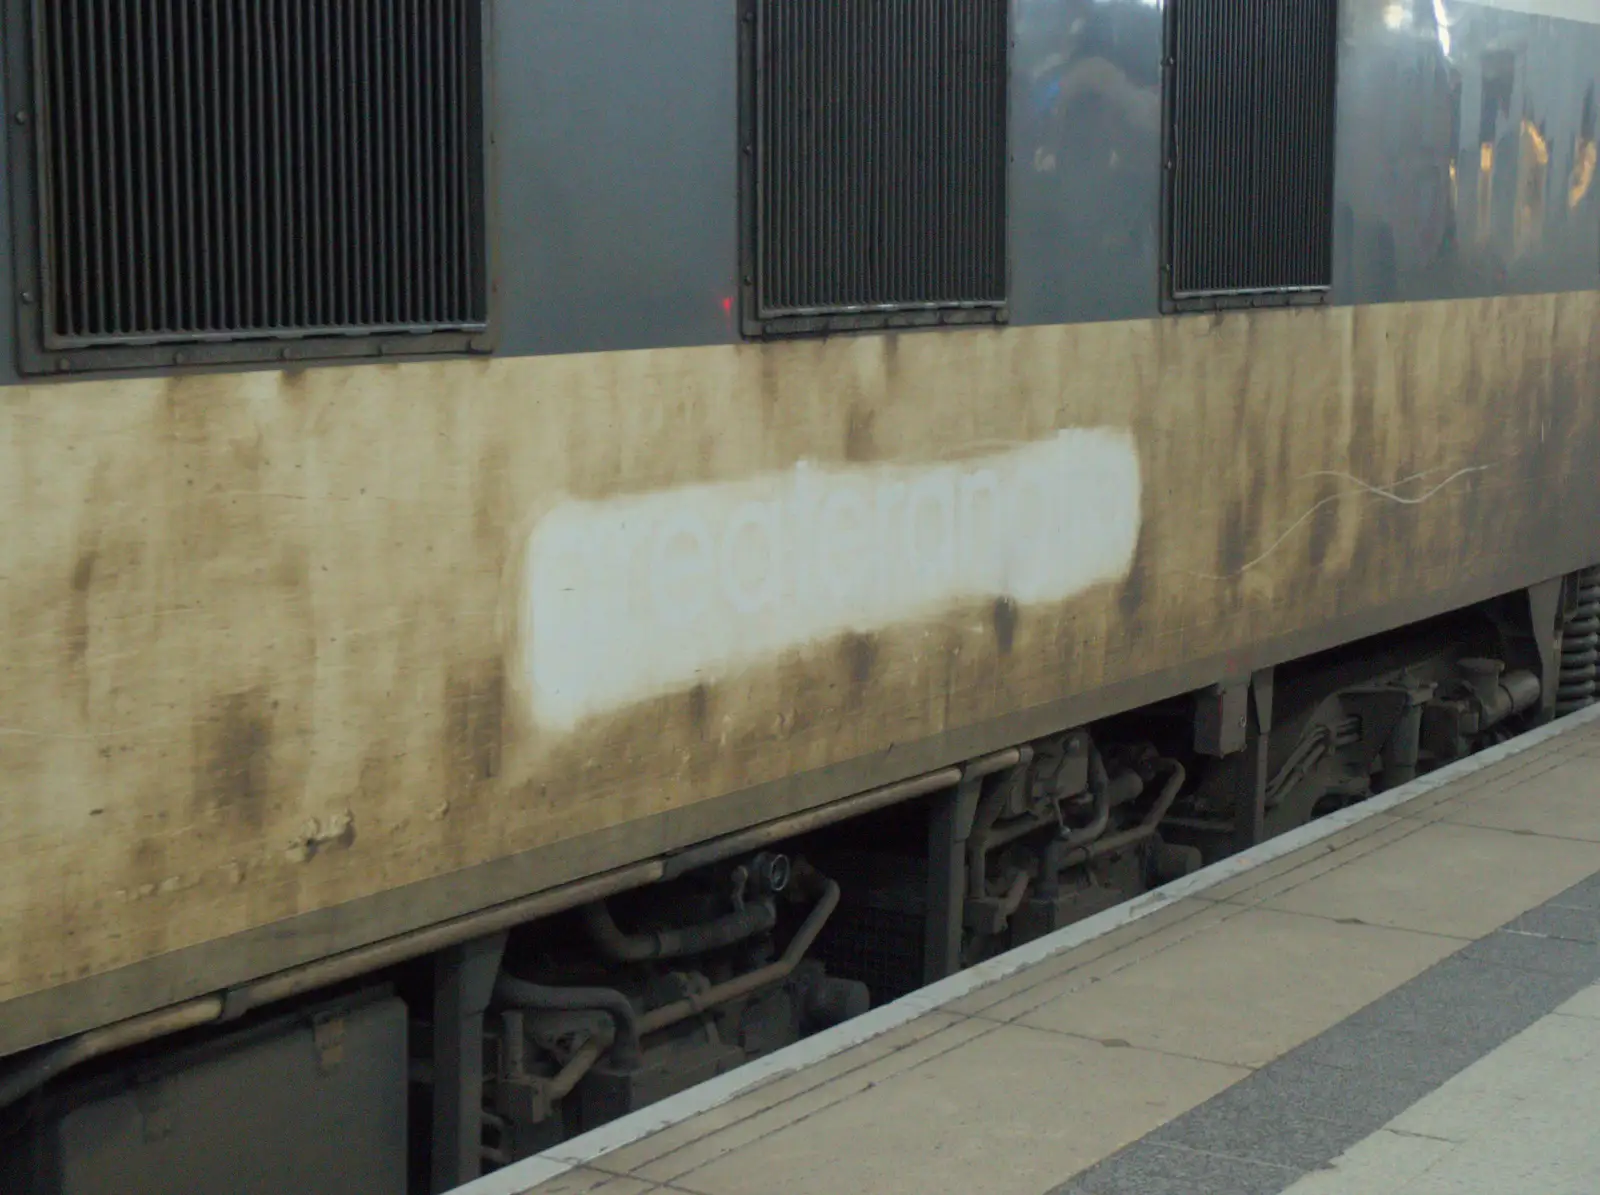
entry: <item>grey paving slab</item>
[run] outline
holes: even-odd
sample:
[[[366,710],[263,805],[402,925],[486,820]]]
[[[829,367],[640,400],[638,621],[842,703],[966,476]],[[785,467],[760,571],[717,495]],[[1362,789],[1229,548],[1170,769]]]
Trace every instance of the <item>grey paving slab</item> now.
[[[802,1117],[792,1117],[755,1137],[744,1131],[721,1134],[634,1172],[639,1176],[711,1195],[867,1195],[927,1195],[931,1192],[980,1192],[984,1195],[1036,1195],[1064,1175],[1086,1167],[1245,1077],[1244,1070],[1105,1044],[1016,1025],[994,1025],[986,1033]]]
[[[635,1178],[615,1175],[587,1168],[580,1168],[559,1176],[536,1188],[530,1195],[647,1195],[660,1189],[652,1184]]]
[[[1276,1085],[1247,1082],[1239,1084],[1202,1107],[1204,1113],[1183,1115],[1146,1137],[1151,1144],[1180,1147],[1207,1154],[1235,1157],[1303,1171],[1315,1167],[1384,1123],[1381,1118],[1370,1124],[1364,1115],[1359,1125],[1328,1118],[1319,1104],[1305,1099],[1303,1091],[1286,1092]]]
[[[1470,941],[1492,931],[1522,911],[1548,899],[1600,869],[1600,843],[1582,842],[1446,823],[1421,825],[1416,831],[1358,857],[1340,859],[1342,864],[1267,901],[1265,907],[1373,925],[1435,933]],[[1466,873],[1492,878],[1488,883],[1461,884],[1458,878]]]
[[[1600,987],[1590,987],[1579,993],[1555,1010],[1561,1015],[1600,1019]]]
[[[1592,758],[1537,759],[1514,782],[1488,786],[1453,803],[1444,815],[1447,820],[1462,824],[1570,839],[1600,841],[1600,771]]]
[[[605,1155],[604,1164],[610,1171],[656,1178],[684,1172],[731,1149],[737,1142],[756,1139],[790,1117],[812,1114],[988,1031],[987,1024],[935,1011],[877,1037],[860,1046],[753,1089],[719,1107]]]
[[[1548,903],[1551,907],[1600,909],[1600,874],[1581,881],[1559,894]]]
[[[1594,941],[1600,913],[1583,903],[1600,884],[1600,875],[1581,882],[1430,967],[1211,1099],[1197,1106],[1058,1188],[1060,1195],[1121,1195],[1125,1192],[1227,1192],[1277,1194],[1302,1181],[1321,1191],[1313,1180],[1340,1157],[1419,1106],[1445,1085],[1561,1009],[1573,1010],[1564,1019],[1590,1026],[1600,999],[1578,1000],[1600,981],[1600,948]],[[1391,1142],[1373,1166],[1425,1171],[1430,1150],[1404,1149]],[[1419,1192],[1445,1189],[1418,1185]]]
[[[1579,977],[1583,983],[1600,972],[1600,947],[1590,943],[1501,930],[1467,946],[1462,953],[1466,957],[1503,966],[1553,974]]]
[[[1028,968],[999,982],[988,984],[946,1006],[946,1011],[966,1015],[980,1014],[991,1019],[1011,1020],[1047,1001],[1052,990],[1049,985],[1071,975],[1068,984],[1102,978],[1133,961],[1159,951],[1237,912],[1231,909],[1219,909],[1209,899],[1182,899],[1139,920],[1103,935],[1081,947]]]
[[[1309,1062],[1341,1069],[1422,1074],[1442,1077],[1507,1040],[1579,990],[1588,980],[1584,976],[1503,966],[1459,954],[1445,960],[1409,984],[1395,990],[1299,1048],[1293,1055]]]
[[[1382,1129],[1357,1144],[1328,1167],[1308,1174],[1289,1189],[1292,1195],[1397,1195],[1411,1181],[1426,1173],[1456,1148],[1455,1143],[1412,1134]]]
[[[1303,1115],[1313,1115],[1348,1127],[1353,1132],[1379,1125],[1404,1111],[1434,1087],[1433,1079],[1402,1067],[1365,1067],[1357,1069],[1324,1065],[1297,1051],[1256,1072],[1256,1085],[1271,1092],[1271,1098]]]
[[[1600,1020],[1555,1013],[1544,1018],[1469,1067],[1377,1131],[1289,1188],[1290,1195],[1503,1195],[1591,1195],[1600,1188],[1600,1134],[1594,1130],[1594,1109],[1600,1096]]]
[[[1067,979],[1041,989],[1053,997],[1021,1017],[1022,1024],[1099,1039],[1120,1038],[1142,1047],[1233,1065],[1259,1067],[1420,973],[1462,945],[1458,940],[1416,932],[1352,924],[1265,909],[1249,909],[1085,988]]]
[[[718,1119],[704,1131],[659,1154],[643,1149],[650,1141],[602,1159],[605,1166],[654,1181],[669,1183],[720,1164],[734,1172],[729,1180],[735,1187],[748,1176],[739,1170],[740,1160],[727,1159],[756,1147],[748,1156],[758,1168],[772,1161],[760,1143],[772,1144],[779,1134],[793,1134],[797,1126],[828,1122],[825,1117],[867,1092],[883,1089],[900,1077],[932,1064],[938,1072],[938,1064],[978,1039],[992,1035],[998,1027],[975,1019],[965,1019],[920,1039],[909,1046],[762,1109],[727,1120]],[[820,1140],[801,1146],[807,1153],[819,1147]]]
[[[1510,932],[1591,944],[1600,944],[1600,908],[1577,908],[1552,904],[1536,909],[1513,920],[1506,927]]]
[[[1238,1195],[1278,1195],[1305,1170],[1201,1152],[1183,1147],[1153,1144],[1106,1160],[1056,1191],[1053,1195]]]

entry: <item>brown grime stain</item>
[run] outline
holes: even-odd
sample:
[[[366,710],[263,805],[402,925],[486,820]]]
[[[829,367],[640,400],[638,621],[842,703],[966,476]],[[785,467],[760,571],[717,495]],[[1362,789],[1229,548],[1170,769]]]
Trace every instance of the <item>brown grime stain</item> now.
[[[1118,593],[1117,606],[1123,619],[1131,621],[1142,613],[1149,595],[1151,572],[1159,555],[1155,539],[1156,533],[1150,518],[1142,512],[1133,559],[1129,572]],[[1149,461],[1141,461],[1141,468],[1148,473],[1150,466]]]
[[[1248,427],[1245,436],[1246,460],[1255,464],[1243,470],[1243,475],[1249,479],[1244,509],[1245,523],[1244,540],[1252,546],[1247,554],[1246,561],[1269,549],[1275,535],[1268,530],[1268,504],[1269,470],[1263,463],[1271,459],[1267,442],[1267,423],[1263,420],[1257,420]]]
[[[784,371],[781,364],[780,352],[769,349],[759,354],[760,383],[759,388],[763,407],[769,414],[777,409],[781,402],[784,390]]]
[[[272,718],[266,687],[260,686],[220,697],[213,702],[209,715],[196,726],[194,749],[194,794],[197,811],[231,820],[258,831],[265,824],[270,794],[273,735]]]
[[[886,384],[893,385],[902,371],[901,354],[901,332],[891,332],[882,338],[881,363]]]
[[[280,375],[280,387],[286,394],[302,395],[306,390],[313,372],[304,366],[291,366],[283,369]]]
[[[1014,645],[1019,613],[1017,603],[1007,595],[995,600],[992,612],[992,621],[999,651],[1003,655],[1009,655]]]
[[[92,582],[97,556],[95,551],[90,550],[82,554],[77,561],[73,571],[71,583],[74,591],[81,594],[87,592]]]
[[[452,788],[458,792],[470,792],[499,775],[503,735],[506,681],[503,661],[498,656],[452,674],[447,685],[447,745]]]
[[[842,652],[848,664],[848,671],[851,682],[858,685],[864,685],[870,680],[877,657],[877,644],[871,635],[852,634],[845,637],[842,646]]]
[[[710,718],[710,696],[708,686],[702,683],[694,686],[688,694],[688,703],[689,719],[692,726],[703,735]]]
[[[235,438],[229,444],[229,453],[233,470],[236,476],[245,477],[253,477],[259,474],[265,462],[265,454],[263,438],[258,430],[252,434]]]
[[[89,612],[89,594],[93,581],[98,555],[93,549],[80,553],[73,570],[66,622],[66,651],[68,667],[75,671],[82,666],[86,658],[90,633]]]
[[[503,440],[495,439],[488,444],[474,473],[476,480],[473,508],[473,531],[476,543],[485,555],[495,557],[504,552],[504,528],[511,522],[513,502],[507,487],[507,479],[510,473],[509,447]]]
[[[1320,568],[1326,560],[1329,548],[1334,541],[1339,527],[1340,513],[1338,502],[1334,500],[1338,490],[1337,483],[1333,478],[1320,478],[1314,495],[1315,511],[1308,530],[1309,548],[1309,562],[1313,568]]]
[[[309,556],[305,546],[291,544],[283,547],[272,570],[272,580],[279,587],[290,590],[301,590],[307,587],[310,575]]]
[[[215,425],[223,415],[216,400],[216,389],[221,383],[205,374],[172,377],[166,384],[164,412],[167,434],[175,442],[181,444],[201,443],[208,439]]]
[[[860,463],[869,462],[876,458],[877,453],[874,435],[875,412],[859,405],[854,405],[850,408],[844,444],[844,456],[847,461]]]
[[[363,803],[382,800],[395,785],[397,779],[395,766],[396,760],[392,753],[387,751],[374,751],[366,755],[361,765],[357,790],[363,799]]]
[[[1222,525],[1218,546],[1217,560],[1219,573],[1230,578],[1241,572],[1248,561],[1252,545],[1250,540],[1252,521],[1248,516],[1246,499],[1236,497],[1228,502]]]

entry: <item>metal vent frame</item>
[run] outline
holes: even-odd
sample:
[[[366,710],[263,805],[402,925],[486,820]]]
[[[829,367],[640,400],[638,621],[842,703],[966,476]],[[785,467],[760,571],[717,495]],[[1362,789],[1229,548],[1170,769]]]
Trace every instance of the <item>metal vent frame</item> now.
[[[1181,9],[1204,0],[1166,0],[1163,17],[1162,98],[1162,160],[1160,210],[1161,259],[1159,289],[1161,311],[1166,314],[1241,308],[1272,308],[1327,305],[1331,299],[1334,270],[1337,116],[1342,0],[1318,0],[1327,4],[1327,35],[1326,117],[1326,141],[1315,149],[1327,163],[1326,191],[1320,196],[1322,249],[1317,280],[1305,285],[1187,290],[1178,285],[1176,265],[1179,231],[1175,214],[1181,158],[1178,140],[1181,123],[1179,110],[1180,36]],[[1253,138],[1260,136],[1260,117],[1253,118],[1245,131]],[[1190,67],[1205,70],[1213,64],[1202,58]]]
[[[476,22],[477,61],[467,89],[478,109],[469,115],[471,243],[476,256],[476,303],[483,318],[459,321],[448,328],[400,327],[251,328],[237,332],[204,332],[103,343],[51,336],[46,304],[51,303],[49,203],[49,155],[43,146],[48,130],[38,116],[47,110],[46,79],[34,64],[45,51],[44,9],[58,0],[0,0],[6,22],[4,52],[9,133],[6,170],[13,235],[12,272],[16,369],[29,377],[165,373],[175,371],[433,359],[443,356],[480,357],[496,351],[499,327],[497,162],[495,152],[491,0],[469,0]]]
[[[1001,243],[1002,296],[992,300],[940,303],[904,303],[880,306],[842,307],[779,311],[763,308],[762,154],[766,112],[762,82],[761,50],[764,43],[763,14],[766,0],[739,0],[739,277],[741,333],[753,341],[867,331],[1003,324],[1009,321],[1013,270],[1010,199],[1011,75],[1011,51],[1014,35],[1014,3],[1006,2],[1000,149],[1002,164],[998,201]]]

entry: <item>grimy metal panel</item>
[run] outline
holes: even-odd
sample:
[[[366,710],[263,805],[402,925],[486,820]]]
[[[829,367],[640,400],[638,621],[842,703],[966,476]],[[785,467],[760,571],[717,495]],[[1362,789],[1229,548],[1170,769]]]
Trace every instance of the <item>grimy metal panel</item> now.
[[[1017,0],[1014,11],[1011,108],[1010,238],[1012,257],[1009,315],[1012,325],[1042,325],[1149,317],[1159,310],[1159,266],[1162,14],[1159,7],[1142,0]]]
[[[827,331],[836,321],[806,317],[882,317],[919,313],[928,323],[995,318],[1007,295],[1006,232],[1008,0],[749,0],[753,43],[751,115],[753,251],[752,331]]]
[[[9,333],[14,326],[14,303],[17,289],[13,271],[14,238],[11,206],[13,201],[10,165],[12,140],[8,137],[0,137],[0,388],[13,384],[18,380],[15,340]],[[10,53],[0,53],[0,96],[8,95],[12,62]],[[8,24],[11,16],[0,6],[0,48],[12,41],[12,31]],[[14,118],[10,123],[13,136],[26,135],[26,127],[17,125]]]
[[[406,1190],[407,1062],[407,1009],[403,1002],[380,990],[319,1008],[305,1017],[285,1017],[239,1031],[136,1072],[123,1071],[70,1088],[46,1105],[39,1184],[11,1195],[174,1195],[395,1195]]]
[[[1596,106],[1600,83],[1600,13],[1585,22],[1455,0],[1406,0],[1402,4],[1343,4],[1339,75],[1334,302],[1351,304],[1590,290],[1600,279],[1600,179],[1595,176]]]
[[[487,320],[482,226],[481,37],[479,0],[226,1],[198,6],[167,0],[36,0],[33,11],[43,338],[47,348],[475,329]]]
[[[491,6],[499,211],[497,341],[503,355],[530,355],[724,343],[737,339],[738,19],[733,0],[673,0],[669,4],[619,0],[494,0]]]
[[[914,774],[1588,565],[1600,536],[1600,493],[1584,481],[1596,448],[1597,294],[1546,299],[1282,312],[1008,332],[976,331],[387,370],[327,370],[130,387],[111,381],[31,388],[0,401],[0,477],[15,478],[0,612],[15,650],[0,691],[15,851],[0,875],[0,1054],[622,865]],[[811,610],[839,579],[920,575],[927,559],[951,596],[898,622],[805,638]],[[1099,579],[1075,599],[1008,603],[969,579],[1005,560]],[[1141,499],[1055,453],[1136,445]],[[604,711],[572,723],[560,686],[535,687],[553,657]],[[744,664],[701,664],[770,625],[785,633]],[[643,701],[627,685],[672,654],[690,664]],[[1081,559],[1099,537],[1134,552],[1105,574]],[[990,500],[989,458],[1034,460],[1048,448]],[[780,519],[764,537],[802,551],[748,549],[751,511]],[[967,497],[925,505],[925,478]],[[677,620],[704,593],[698,624],[690,641]],[[1005,555],[965,547],[990,526]],[[657,554],[692,539],[701,562]],[[1062,529],[1036,521],[1052,509],[1077,513]],[[853,506],[847,537],[820,533]]]

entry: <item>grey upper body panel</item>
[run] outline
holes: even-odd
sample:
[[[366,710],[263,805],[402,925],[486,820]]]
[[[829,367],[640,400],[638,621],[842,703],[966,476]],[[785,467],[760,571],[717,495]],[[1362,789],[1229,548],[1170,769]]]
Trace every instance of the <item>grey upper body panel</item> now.
[[[1596,90],[1600,82],[1600,25],[1523,11],[1545,7],[1529,0],[1513,9],[1445,0],[1415,0],[1386,4],[1350,1],[1344,11],[1338,112],[1335,301],[1352,304],[1470,298],[1593,289],[1600,277],[1600,178],[1584,178],[1582,156],[1596,139]]]
[[[682,0],[661,10],[629,0],[500,0],[497,9],[503,316],[501,352],[518,355],[733,342],[739,330],[724,302],[737,293],[738,50],[735,0]],[[1600,179],[1573,205],[1568,192],[1585,137],[1593,141],[1600,72],[1600,24],[1454,0],[1345,0],[1342,5],[1336,159],[1334,304],[1359,304],[1590,289],[1600,282]],[[1013,0],[1010,208],[1012,324],[1078,323],[1154,316],[1159,306],[1163,8],[1152,0]],[[1496,146],[1487,208],[1479,204],[1480,139]],[[1524,122],[1537,132],[1549,162],[1530,173]]]
[[[736,0],[677,0],[666,6],[630,0],[490,0],[498,353],[515,356],[734,343],[738,338],[738,48]],[[1590,289],[1600,281],[1600,178],[1581,188],[1585,146],[1594,142],[1600,69],[1600,23],[1551,15],[1572,0],[1343,0],[1337,116],[1334,304],[1360,304]],[[1162,7],[1159,0],[1012,0],[1014,30],[1010,130],[1011,323],[1037,325],[1150,317],[1159,313]],[[0,235],[0,319],[12,324],[11,237]],[[9,353],[0,357],[0,384],[18,379]],[[1485,142],[1493,147],[1493,169],[1482,179]]]
[[[493,24],[498,151],[501,324],[500,349],[510,356],[724,343],[735,338],[738,197],[737,46],[733,0],[674,0],[666,5],[624,0],[495,0]]]

